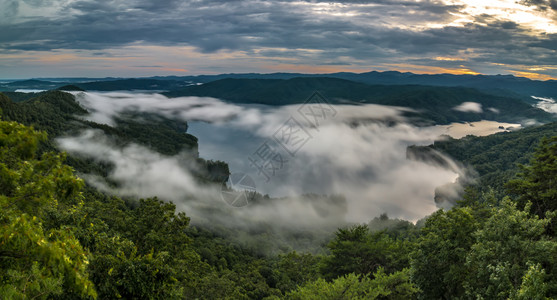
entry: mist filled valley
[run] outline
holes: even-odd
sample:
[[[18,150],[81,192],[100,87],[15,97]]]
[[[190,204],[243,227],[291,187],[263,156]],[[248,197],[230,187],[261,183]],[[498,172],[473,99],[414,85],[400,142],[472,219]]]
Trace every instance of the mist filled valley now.
[[[555,126],[552,94],[542,97],[493,95],[486,90],[457,87],[359,85],[350,81],[297,77],[262,86],[261,79],[235,79],[233,86],[224,78],[167,92],[130,89],[121,81],[95,81],[96,86],[111,86],[110,90],[83,91],[84,83],[57,82],[58,90],[46,90],[43,82],[33,90],[15,87],[0,94],[2,118],[4,232],[20,232],[17,239],[5,237],[2,256],[13,271],[4,276],[13,280],[21,273],[42,274],[53,280],[35,289],[62,298],[194,298],[305,299],[311,296],[328,299],[376,298],[380,299],[441,298],[448,294],[493,296],[490,266],[511,267],[496,292],[515,297],[531,290],[530,275],[545,283],[541,293],[552,294],[552,256],[537,254],[553,250],[552,187],[542,183],[551,179]],[[25,295],[15,282],[2,286],[3,295]],[[38,268],[54,261],[62,272]],[[33,258],[13,256],[23,246]],[[353,86],[350,93],[341,93],[340,87]],[[526,250],[526,255],[514,253],[515,246]],[[423,99],[440,103],[435,105],[419,104]],[[271,98],[252,98],[253,93]],[[56,260],[64,255],[74,258]]]
[[[163,0],[1,0],[0,5],[0,300],[36,299],[255,299],[259,300],[444,299],[557,299],[557,0],[399,0],[395,1],[251,0]]]
[[[399,218],[415,221],[435,211],[434,194],[435,187],[455,181],[460,171],[453,161],[448,162],[453,169],[437,167],[406,159],[406,147],[413,144],[429,145],[444,132],[440,127],[415,127],[405,122],[400,108],[375,105],[329,105],[325,103],[310,103],[314,108],[311,121],[298,111],[303,105],[274,106],[232,104],[213,98],[184,97],[169,99],[157,94],[93,93],[76,93],[76,100],[92,113],[84,118],[92,121],[111,124],[123,114],[152,113],[189,122],[187,132],[198,138],[198,151],[201,158],[227,162],[231,174],[242,173],[253,179],[256,192],[273,197],[269,211],[249,212],[249,205],[239,212],[255,219],[266,220],[292,225],[301,222],[316,225],[321,224],[312,218],[321,218],[311,206],[305,208],[295,201],[282,201],[274,198],[290,198],[306,194],[325,195],[338,195],[345,199],[331,215],[323,216],[324,221],[364,222],[383,213]],[[121,182],[124,190],[141,197],[158,196],[181,203],[187,194],[198,195],[201,188],[191,183],[192,174],[187,167],[177,170],[173,178],[164,177],[165,172],[174,173],[158,161],[147,158],[159,155],[144,148],[134,149],[136,166],[130,166],[133,162],[122,163],[124,155],[117,155],[112,158],[106,157],[107,150],[124,152],[137,145],[128,145],[126,149],[110,149],[114,145],[98,144],[103,135],[86,132],[76,137],[65,137],[58,139],[61,148],[71,154],[82,154],[105,160],[116,166],[110,178]],[[153,173],[143,180],[138,179],[146,169],[142,164],[148,164]],[[180,155],[172,157],[160,157],[160,160],[173,159],[179,167]],[[320,122],[313,126],[308,121]],[[161,170],[154,170],[161,165]]]

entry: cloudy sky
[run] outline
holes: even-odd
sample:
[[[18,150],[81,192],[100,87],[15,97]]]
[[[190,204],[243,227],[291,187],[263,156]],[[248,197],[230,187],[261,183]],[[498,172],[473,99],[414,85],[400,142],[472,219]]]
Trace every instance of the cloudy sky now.
[[[538,79],[557,79],[557,0],[397,0],[353,1],[222,0],[0,0],[0,78],[59,77],[85,77],[213,74],[235,72],[288,72],[325,73],[341,71],[363,72],[373,70],[395,70],[419,73],[492,74],[511,74]]]

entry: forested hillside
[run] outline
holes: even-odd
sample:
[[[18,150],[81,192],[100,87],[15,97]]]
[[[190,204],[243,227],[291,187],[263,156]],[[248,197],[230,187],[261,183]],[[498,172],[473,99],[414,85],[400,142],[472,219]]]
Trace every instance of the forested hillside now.
[[[75,172],[96,169],[98,174],[109,172],[110,167],[58,152],[53,138],[85,128],[100,130],[123,144],[133,142],[170,155],[186,149],[198,160],[196,138],[185,133],[186,124],[148,115],[142,116],[142,124],[127,118],[118,120],[115,126],[97,124],[80,118],[85,112],[70,94],[53,90],[16,103],[1,93],[0,150],[0,294],[5,299],[371,299],[542,299],[557,297],[557,241],[554,218],[557,200],[557,189],[553,184],[557,167],[557,138],[553,137],[555,124],[482,138],[467,138],[436,143],[433,147],[477,168],[484,189],[468,193],[460,204],[447,211],[440,210],[416,224],[382,215],[371,219],[368,224],[348,224],[331,232],[331,237],[323,243],[321,251],[299,252],[286,248],[269,255],[230,240],[229,236],[201,226],[191,226],[188,212],[178,211],[177,206],[162,199],[125,199],[103,193],[88,185]],[[225,163],[205,161],[206,165],[218,166],[219,174],[228,173]],[[219,181],[208,171],[198,174],[200,181]],[[267,233],[263,225],[246,234]],[[514,167],[516,161],[527,165],[520,169]]]
[[[16,121],[48,133],[49,139],[41,144],[40,151],[52,151],[56,149],[52,139],[59,136],[75,134],[84,129],[93,129],[102,131],[106,135],[114,139],[122,146],[131,143],[144,145],[162,154],[173,155],[185,151],[200,164],[206,166],[206,171],[197,174],[201,177],[210,178],[217,174],[228,174],[228,166],[222,162],[205,161],[199,157],[198,151],[197,138],[185,132],[187,128],[187,123],[169,120],[157,115],[144,114],[140,115],[128,115],[117,119],[115,127],[88,121],[81,117],[87,112],[79,105],[71,94],[58,91],[51,91],[39,93],[10,93],[9,95],[19,100],[17,103],[13,101],[5,95],[0,93],[0,105],[3,120],[10,121]],[[91,162],[78,157],[70,157],[68,163],[79,172],[88,172],[95,169],[102,174],[106,174],[111,166],[99,166]]]
[[[427,153],[423,159],[427,160],[430,154],[429,149],[440,151],[461,162],[471,169],[478,173],[479,178],[472,187],[479,192],[485,192],[492,190],[501,198],[505,193],[505,184],[521,171],[520,166],[528,163],[537,147],[543,138],[549,138],[555,136],[557,131],[557,123],[550,123],[540,126],[526,128],[519,131],[499,133],[483,137],[469,135],[461,139],[455,139],[448,137],[444,140],[436,141],[433,145],[426,147],[409,147],[408,152],[414,156]]]
[[[547,122],[555,119],[552,115],[540,109],[533,107],[517,96],[487,94],[471,88],[457,87],[441,87],[414,85],[371,85],[342,79],[321,77],[311,78],[303,77],[285,80],[279,79],[223,79],[200,85],[193,85],[179,90],[162,93],[170,97],[187,96],[205,96],[214,97],[237,103],[254,103],[270,105],[279,105],[300,104],[306,101],[307,95],[311,95],[315,91],[319,91],[327,99],[335,104],[378,104],[411,108],[416,111],[406,115],[436,124],[446,124],[453,122],[488,120],[507,122],[521,122],[527,119],[535,119],[541,122]],[[482,109],[475,111],[460,111],[454,108],[466,102],[478,103]]]
[[[488,120],[516,123],[521,123],[531,120],[536,120],[543,123],[554,121],[554,116],[538,108],[531,106],[537,101],[530,96],[549,97],[557,97],[557,83],[553,81],[538,81],[525,78],[510,76],[461,75],[441,74],[430,75],[394,72],[368,72],[361,73],[304,74],[288,73],[259,74],[255,73],[141,78],[106,78],[102,79],[70,78],[43,80],[23,80],[0,84],[0,90],[9,91],[13,101],[20,101],[23,96],[19,93],[12,93],[18,89],[58,89],[70,91],[121,91],[128,90],[161,92],[168,97],[193,96],[209,96],[236,103],[253,103],[277,106],[303,103],[314,91],[319,91],[330,101],[337,104],[349,103],[354,104],[370,103],[410,108],[417,111],[404,113],[416,124],[447,124],[453,122]],[[466,102],[479,103],[481,110],[462,110],[454,109]]]

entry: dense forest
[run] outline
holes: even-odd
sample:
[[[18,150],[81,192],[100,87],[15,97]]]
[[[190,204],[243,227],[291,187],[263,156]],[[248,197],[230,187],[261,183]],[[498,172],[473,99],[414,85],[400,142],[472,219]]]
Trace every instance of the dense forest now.
[[[197,152],[197,139],[186,133],[187,124],[148,114],[118,119],[116,126],[99,124],[79,118],[86,112],[71,95],[58,90],[35,94],[0,94],[0,295],[5,299],[377,299],[544,299],[557,297],[557,241],[556,230],[557,188],[554,182],[557,170],[557,139],[554,135],[556,123],[485,137],[467,137],[461,140],[446,139],[426,148],[412,148],[408,151],[441,151],[477,171],[479,179],[467,188],[461,200],[451,209],[438,211],[415,224],[381,215],[364,224],[348,224],[331,232],[318,250],[301,252],[286,248],[270,253],[237,243],[213,228],[191,225],[187,212],[178,211],[176,204],[156,198],[130,199],[106,194],[85,183],[76,173],[108,174],[112,167],[77,156],[70,156],[57,150],[54,138],[84,129],[100,130],[122,145],[135,142],[169,156],[184,151],[201,166],[195,174],[200,183],[221,182],[230,173],[225,162],[202,160]],[[261,238],[271,239],[261,227]]]

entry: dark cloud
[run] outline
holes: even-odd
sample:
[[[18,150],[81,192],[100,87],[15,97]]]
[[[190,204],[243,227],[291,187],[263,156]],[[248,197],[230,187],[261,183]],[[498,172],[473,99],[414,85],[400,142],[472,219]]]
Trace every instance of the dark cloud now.
[[[427,29],[426,24],[447,24],[456,18],[455,14],[462,14],[463,6],[446,4],[435,0],[416,1],[394,0],[358,1],[264,1],[246,0],[224,1],[215,0],[197,1],[162,0],[84,0],[69,2],[58,0],[25,0],[26,5],[58,7],[58,14],[49,16],[21,18],[17,21],[0,21],[0,50],[28,50],[74,49],[95,50],[102,54],[108,49],[131,45],[191,46],[203,53],[212,53],[223,50],[240,50],[250,55],[299,59],[311,64],[347,64],[360,60],[412,59],[416,57],[457,56],[467,51],[472,54],[469,61],[528,64],[536,60],[555,65],[555,36],[534,35],[518,23],[486,14],[473,17],[475,22],[458,26],[449,26]],[[3,15],[18,15],[18,1],[7,1],[0,5]],[[539,8],[556,6],[556,0],[524,0],[522,4]],[[323,51],[309,53],[299,49],[318,49]]]
[[[17,15],[19,8],[19,4],[18,0],[5,0],[4,4],[2,6],[2,14],[3,18],[6,18],[11,19],[13,15],[14,16]]]
[[[37,6],[41,7],[48,6],[53,4],[54,0],[23,0],[23,2],[31,6]]]
[[[555,51],[557,51],[557,34],[551,34],[553,35],[548,35],[546,39],[538,41],[533,42],[530,46],[534,47],[538,47],[547,49]]]
[[[398,21],[399,18],[420,19],[426,14],[438,19],[450,12],[451,8],[425,2],[421,8],[414,2],[394,2],[378,7],[347,7],[339,11],[357,10],[361,16],[353,19],[349,18],[325,16],[309,11],[307,7],[293,7],[291,3],[275,1],[197,1],[193,2],[171,1],[88,1],[82,0],[70,4],[62,10],[68,15],[53,19],[44,19],[12,25],[0,35],[9,48],[29,50],[29,45],[21,46],[20,42],[40,39],[48,42],[34,43],[41,51],[45,48],[68,48],[101,49],[107,47],[124,45],[139,41],[161,44],[186,44],[195,46],[204,52],[212,52],[224,49],[248,49],[259,46],[286,47],[295,47],[301,43],[303,47],[317,48],[331,44],[342,44],[348,46],[351,36],[350,32],[360,32],[366,34],[373,34],[375,30],[369,25],[371,18],[387,15],[389,20]],[[418,12],[409,17],[404,12],[406,7],[413,7]],[[391,9],[394,6],[401,6],[398,10]],[[351,1],[356,4],[365,1]],[[258,38],[252,42],[251,37]]]
[[[510,21],[506,21],[508,22],[503,22],[501,23],[501,27],[504,29],[517,29],[519,25],[520,24]]]
[[[557,10],[557,0],[521,0],[520,3],[527,6],[532,6],[542,11],[553,10]]]

